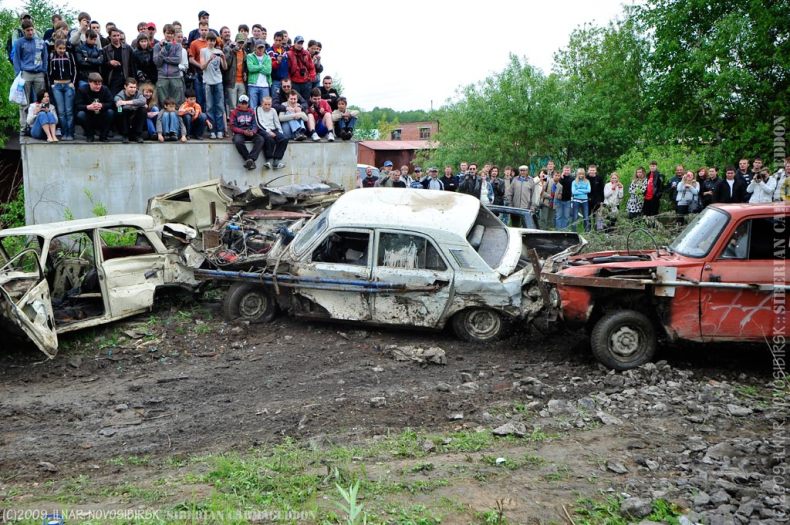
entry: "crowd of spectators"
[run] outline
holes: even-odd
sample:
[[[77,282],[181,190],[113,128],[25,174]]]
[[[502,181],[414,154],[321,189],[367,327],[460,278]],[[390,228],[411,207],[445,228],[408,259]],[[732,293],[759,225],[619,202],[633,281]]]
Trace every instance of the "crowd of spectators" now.
[[[623,200],[628,218],[656,216],[661,211],[661,201],[667,201],[681,223],[690,213],[697,213],[712,203],[763,203],[777,201],[790,201],[790,157],[785,158],[783,167],[773,172],[757,156],[750,164],[748,158],[741,159],[736,166],[726,166],[722,177],[718,166],[702,167],[694,171],[679,165],[675,166],[674,175],[666,180],[655,161],[649,163],[649,169],[637,168],[629,185],[625,188],[616,172],[610,174],[607,180],[597,172],[597,166],[593,164],[573,170],[569,164],[557,171],[554,161],[550,160],[540,168],[537,176],[531,176],[527,164],[515,168],[507,165],[501,175],[499,166],[487,162],[480,170],[476,163],[461,162],[457,172],[452,165],[445,166],[441,177],[437,167],[430,167],[424,175],[420,166],[411,171],[407,164],[395,170],[392,161],[385,161],[378,174],[369,165],[365,174],[358,177],[357,188],[394,187],[459,192],[473,196],[488,206],[504,206],[527,211],[517,215],[504,211],[512,219],[523,220],[525,226],[545,229],[576,230],[580,221],[586,231],[611,229],[617,221]]]
[[[76,27],[69,27],[58,14],[52,17],[52,26],[42,33],[27,12],[20,17],[20,26],[8,40],[6,50],[25,91],[26,103],[20,105],[20,132],[50,142],[75,140],[75,124],[82,128],[86,141],[108,141],[117,134],[123,142],[153,140],[161,142],[208,138],[220,140],[231,134],[235,145],[244,149],[243,160],[246,168],[255,168],[255,143],[268,154],[264,166],[283,167],[281,155],[289,140],[350,140],[353,136],[358,111],[348,109],[348,100],[340,95],[329,75],[322,76],[321,42],[297,35],[292,40],[285,29],[275,32],[269,45],[267,29],[259,24],[239,24],[235,38],[227,25],[217,31],[210,28],[208,11],[199,11],[197,27],[185,35],[180,21],[163,24],[160,41],[155,22],[139,22],[129,44],[126,33],[109,21],[104,28],[86,12],[78,14]],[[239,118],[250,112],[254,118],[239,128]],[[253,141],[253,151],[246,151],[246,141]],[[250,132],[262,140],[251,139]]]

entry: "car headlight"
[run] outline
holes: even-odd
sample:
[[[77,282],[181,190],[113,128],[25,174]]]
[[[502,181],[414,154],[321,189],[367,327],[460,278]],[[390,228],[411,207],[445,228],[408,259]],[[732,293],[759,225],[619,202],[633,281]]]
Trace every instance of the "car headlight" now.
[[[551,306],[559,308],[560,306],[560,299],[559,294],[556,288],[552,287],[549,292],[549,303]]]

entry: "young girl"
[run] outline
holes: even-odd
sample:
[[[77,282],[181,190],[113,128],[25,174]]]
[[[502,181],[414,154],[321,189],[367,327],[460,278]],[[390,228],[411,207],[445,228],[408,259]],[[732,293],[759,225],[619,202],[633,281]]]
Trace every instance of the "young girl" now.
[[[27,123],[31,128],[31,136],[36,139],[41,140],[46,139],[47,142],[58,142],[56,135],[56,125],[58,121],[57,114],[55,108],[50,105],[50,100],[49,95],[44,89],[37,93],[37,101],[30,104],[28,110]]]
[[[154,85],[150,83],[146,83],[141,86],[142,93],[146,102],[147,122],[147,126],[148,138],[151,140],[157,140],[156,123],[159,113],[158,102]]]
[[[66,49],[66,40],[60,39],[55,41],[54,48],[54,53],[49,59],[48,75],[52,84],[52,94],[57,110],[61,117],[60,123],[63,141],[69,141],[74,140],[74,116],[73,112],[75,93],[75,85],[77,78],[77,68],[73,54]]]

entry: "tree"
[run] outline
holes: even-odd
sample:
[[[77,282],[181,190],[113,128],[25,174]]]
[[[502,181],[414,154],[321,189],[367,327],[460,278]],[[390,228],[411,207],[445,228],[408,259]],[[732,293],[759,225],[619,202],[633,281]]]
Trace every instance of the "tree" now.
[[[562,148],[555,130],[563,128],[562,92],[560,79],[553,75],[547,77],[523,60],[511,54],[509,64],[504,71],[487,78],[478,84],[465,87],[461,92],[459,99],[445,107],[440,115],[440,125],[436,140],[442,145],[430,155],[430,161],[437,164],[456,164],[462,160],[478,161],[483,162],[490,160],[500,163],[525,163],[532,155],[549,153],[559,155]]]
[[[647,139],[658,142],[679,141],[691,144],[706,144],[719,149],[726,158],[736,159],[743,155],[766,154],[772,150],[774,118],[790,114],[790,3],[786,0],[650,0],[634,10],[634,20],[639,32],[648,37],[652,51],[647,62],[645,97],[649,109]]]

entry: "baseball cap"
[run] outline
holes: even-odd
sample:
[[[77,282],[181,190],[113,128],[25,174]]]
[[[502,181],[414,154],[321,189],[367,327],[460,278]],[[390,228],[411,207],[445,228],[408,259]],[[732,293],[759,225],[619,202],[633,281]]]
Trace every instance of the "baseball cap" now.
[[[528,166],[524,165],[522,165],[517,169],[522,170],[527,170],[529,169]]]
[[[153,29],[156,30],[156,26],[154,22],[149,22],[146,27],[149,29]]]
[[[239,42],[243,42],[246,40],[244,36],[240,33],[237,33],[234,40],[238,43]]]
[[[431,172],[438,172],[438,168],[436,167],[430,167],[428,171]]]
[[[238,99],[238,103],[249,103],[249,97],[246,95],[240,95]]]
[[[387,161],[384,162],[383,166],[386,167],[392,167],[393,165],[392,161],[387,160]]]
[[[297,35],[294,40],[295,43],[302,42],[306,41],[305,40],[303,36],[299,35]]]
[[[417,166],[419,167],[415,167],[414,170],[415,173],[419,173],[423,171],[422,170],[421,167]]]
[[[265,48],[266,47],[266,43],[265,41],[261,39],[257,39],[256,41],[255,39],[255,46],[256,48],[263,47]]]
[[[208,12],[204,10],[201,10],[198,14],[198,16],[199,18],[205,16],[210,16]]]

